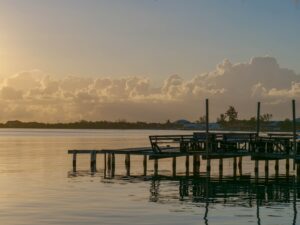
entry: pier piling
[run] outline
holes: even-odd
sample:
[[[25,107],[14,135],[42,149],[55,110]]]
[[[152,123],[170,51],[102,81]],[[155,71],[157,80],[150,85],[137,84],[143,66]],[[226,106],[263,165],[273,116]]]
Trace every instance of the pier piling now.
[[[126,172],[127,176],[130,176],[130,154],[126,154],[125,157],[125,162]]]
[[[187,155],[186,158],[185,163],[186,171],[186,175],[188,178],[189,174],[189,155]]]
[[[143,160],[143,166],[144,172],[144,176],[147,176],[147,155],[144,155]]]
[[[73,164],[72,162],[73,168],[73,172],[76,172],[77,156],[77,153],[73,153]]]
[[[173,157],[172,160],[172,173],[173,177],[176,177],[176,157]]]

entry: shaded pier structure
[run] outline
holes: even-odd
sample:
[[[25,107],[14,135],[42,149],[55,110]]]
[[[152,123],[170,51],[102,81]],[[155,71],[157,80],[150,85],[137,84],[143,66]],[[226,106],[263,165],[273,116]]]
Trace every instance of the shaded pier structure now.
[[[154,160],[154,175],[159,175],[159,160],[165,158],[170,158],[172,161],[172,174],[176,178],[177,157],[185,157],[186,176],[192,172],[194,176],[200,173],[200,159],[206,160],[206,173],[209,177],[211,169],[211,160],[219,160],[219,172],[221,177],[223,173],[223,158],[233,158],[233,175],[236,176],[238,169],[241,174],[243,165],[243,157],[251,157],[255,162],[254,170],[257,180],[259,172],[259,162],[264,161],[265,165],[265,175],[268,176],[269,172],[269,160],[275,160],[275,173],[279,174],[279,160],[285,161],[287,176],[290,169],[290,160],[294,160],[293,169],[297,171],[297,174],[300,178],[300,141],[296,132],[296,119],[295,100],[292,101],[293,132],[287,133],[260,133],[260,103],[257,104],[257,122],[256,131],[246,132],[231,132],[209,131],[209,103],[207,98],[205,103],[206,113],[206,130],[202,132],[195,132],[189,135],[159,135],[149,136],[150,147],[119,149],[85,150],[69,150],[68,153],[73,155],[73,171],[76,171],[78,155],[85,154],[90,154],[90,168],[92,172],[97,171],[97,155],[100,154],[104,156],[104,171],[114,175],[115,173],[115,166],[116,156],[122,155],[125,156],[124,162],[126,169],[126,175],[130,177],[131,159],[131,155],[139,155],[143,161],[143,168],[144,176],[147,176],[147,170],[148,160]],[[193,167],[193,171],[189,170],[191,163]],[[194,159],[190,162],[190,157]]]

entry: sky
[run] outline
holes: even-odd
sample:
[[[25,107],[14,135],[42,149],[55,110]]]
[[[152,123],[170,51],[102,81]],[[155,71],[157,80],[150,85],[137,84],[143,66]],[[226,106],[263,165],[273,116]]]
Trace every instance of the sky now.
[[[0,121],[18,119],[26,121],[74,121],[82,119],[95,120],[112,120],[125,119],[130,120],[161,121],[185,118],[194,120],[203,114],[203,99],[211,98],[212,115],[214,119],[230,105],[236,105],[241,117],[248,117],[255,114],[255,102],[259,100],[265,105],[265,111],[274,114],[274,118],[280,119],[290,116],[290,111],[286,110],[292,98],[300,98],[300,66],[299,62],[300,56],[300,6],[297,1],[267,0],[185,0],[50,0],[0,0]]]

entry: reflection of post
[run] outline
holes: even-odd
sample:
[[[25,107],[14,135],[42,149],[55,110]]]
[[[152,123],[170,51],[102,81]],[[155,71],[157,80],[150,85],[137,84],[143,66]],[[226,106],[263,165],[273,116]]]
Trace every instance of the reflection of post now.
[[[157,202],[159,198],[159,191],[160,181],[158,180],[154,180],[156,179],[152,180],[151,184],[150,193],[150,201],[153,202]]]
[[[298,224],[296,223],[297,219],[297,202],[296,198],[297,194],[296,188],[297,190],[296,184],[294,179],[294,183],[293,186],[294,184],[293,193],[293,206],[294,214],[293,221],[293,225],[294,225]]]
[[[256,209],[257,217],[257,224],[260,225],[261,224],[260,213],[259,209],[258,196],[257,198],[257,211]]]
[[[174,178],[176,175],[176,157],[173,157],[172,162],[172,174]]]
[[[155,158],[154,163],[154,176],[157,176],[158,174],[158,160],[159,159]]]
[[[130,154],[126,154],[125,159],[125,164],[127,176],[130,176]]]
[[[145,176],[147,176],[147,155],[144,155],[143,161],[144,175]]]
[[[73,153],[73,172],[76,172],[76,163],[77,157],[77,153]]]
[[[188,156],[187,154],[185,163],[186,171],[186,176],[189,176],[189,155]]]

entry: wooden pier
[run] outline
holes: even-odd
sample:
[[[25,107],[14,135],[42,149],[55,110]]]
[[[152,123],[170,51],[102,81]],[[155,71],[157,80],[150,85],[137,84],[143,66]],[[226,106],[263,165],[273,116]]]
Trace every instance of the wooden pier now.
[[[300,176],[300,141],[296,132],[296,125],[295,100],[292,101],[293,133],[270,133],[260,134],[260,102],[257,106],[257,128],[255,132],[231,132],[209,131],[209,122],[208,100],[206,100],[206,130],[203,132],[195,132],[188,135],[159,135],[149,136],[150,147],[131,148],[121,149],[83,150],[69,150],[68,153],[73,155],[73,171],[76,171],[77,161],[77,156],[83,154],[90,154],[90,168],[93,173],[97,170],[97,155],[100,154],[104,156],[104,168],[115,173],[115,159],[117,155],[125,155],[125,164],[127,176],[130,176],[131,155],[137,155],[142,156],[143,162],[143,169],[145,176],[147,172],[147,160],[154,160],[154,175],[158,175],[158,171],[159,159],[166,158],[172,159],[172,170],[173,176],[176,176],[176,166],[178,157],[185,157],[186,175],[189,175],[190,156],[193,156],[193,174],[196,175],[200,173],[200,158],[207,161],[206,166],[206,172],[209,176],[211,169],[211,160],[219,160],[219,171],[221,175],[223,171],[223,158],[233,158],[233,170],[236,175],[237,169],[242,170],[242,161],[243,157],[250,156],[251,160],[255,160],[254,172],[258,175],[259,165],[259,161],[265,161],[265,173],[268,174],[270,160],[275,160],[275,170],[278,174],[279,166],[279,160],[286,160],[286,170],[289,171],[290,165],[290,159],[294,160],[294,168]]]

